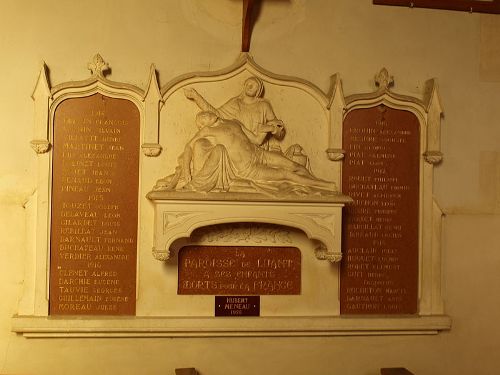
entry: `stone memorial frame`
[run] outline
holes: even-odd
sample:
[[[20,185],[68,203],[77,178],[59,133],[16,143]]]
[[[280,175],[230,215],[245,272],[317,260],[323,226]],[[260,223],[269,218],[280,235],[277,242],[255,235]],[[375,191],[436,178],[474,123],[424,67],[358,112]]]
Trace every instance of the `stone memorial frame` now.
[[[350,198],[339,193],[329,198],[321,197],[312,199],[281,195],[275,196],[271,198],[254,194],[240,193],[214,193],[210,192],[202,194],[190,193],[162,192],[153,190],[147,195],[155,206],[155,240],[152,255],[157,259],[163,261],[170,259],[172,249],[175,253],[194,230],[211,225],[244,222],[275,224],[298,229],[304,232],[311,241],[317,241],[316,254],[317,259],[339,262],[342,256],[340,247],[341,207],[350,202]],[[248,53],[242,53],[235,63],[223,70],[212,72],[200,72],[183,75],[169,82],[161,88],[163,110],[170,108],[169,101],[174,94],[178,94],[187,87],[199,85],[220,85],[240,79],[255,77],[276,90],[294,90],[315,103],[315,116],[320,117],[326,128],[320,130],[325,132],[324,139],[333,137],[333,127],[338,115],[336,106],[332,108],[333,93],[338,89],[339,81],[336,75],[332,77],[330,92],[326,95],[315,85],[299,78],[283,76],[268,71],[256,64]],[[340,166],[335,164],[328,164],[328,160],[331,156],[329,150],[325,156],[322,150],[318,151],[320,158],[329,170],[329,178],[339,186]],[[186,138],[184,134],[179,135]]]
[[[443,157],[440,148],[440,132],[442,112],[443,112],[436,79],[431,79],[426,82],[424,95],[422,99],[395,93],[391,89],[394,83],[393,77],[389,75],[387,69],[383,68],[375,77],[376,90],[370,93],[356,94],[345,97],[339,92],[336,100],[338,113],[343,109],[342,119],[346,118],[348,114],[357,109],[372,108],[382,105],[395,109],[410,112],[416,116],[420,125],[420,137],[419,168],[420,172],[418,222],[419,231],[418,258],[418,289],[417,316],[422,317],[427,316],[442,324],[444,329],[451,327],[451,321],[444,314],[442,289],[441,242],[441,229],[443,213],[433,196],[433,178],[434,166],[440,163]],[[342,148],[342,133],[343,127],[339,126],[336,133],[337,137],[333,140],[332,149],[336,151],[338,160],[342,160],[345,152]]]
[[[138,109],[139,115],[141,147],[143,155],[150,157],[158,156],[161,152],[161,147],[158,143],[159,130],[158,125],[161,104],[155,68],[151,66],[148,86],[146,90],[130,84],[110,81],[105,76],[110,67],[98,53],[88,65],[92,77],[85,80],[67,82],[51,87],[49,82],[47,66],[43,62],[32,96],[34,103],[34,138],[31,142],[31,146],[37,155],[38,163],[38,173],[36,191],[26,205],[27,213],[27,235],[30,240],[26,247],[25,274],[23,294],[19,304],[19,315],[43,317],[48,316],[49,293],[50,249],[52,182],[52,162],[53,126],[56,108],[66,99],[88,97],[95,94],[101,94],[111,98],[124,99],[132,103]],[[142,164],[139,160],[139,178]],[[139,179],[139,196],[141,193],[141,183]],[[138,230],[137,235],[139,240],[141,234]]]
[[[149,83],[145,90],[132,85],[109,81],[103,74],[106,65],[98,55],[94,60],[91,78],[85,81],[65,83],[51,88],[47,80],[46,66],[42,67],[33,95],[35,103],[35,135],[32,145],[38,155],[38,173],[37,191],[27,204],[27,225],[26,268],[22,296],[17,314],[12,321],[12,330],[27,337],[222,337],[383,335],[434,334],[451,326],[450,318],[444,315],[441,292],[440,211],[432,196],[432,168],[441,158],[439,147],[439,127],[441,108],[436,85],[431,84],[424,100],[394,94],[384,82],[375,93],[344,97],[339,74],[333,75],[329,91],[325,93],[313,84],[301,79],[273,74],[258,66],[247,53],[243,53],[233,65],[220,71],[188,74],[174,79],[160,89],[154,67],[151,68]],[[340,316],[340,300],[325,301],[319,297],[325,281],[316,276],[309,286],[319,309],[310,314],[311,306],[290,313],[225,319],[181,310],[162,311],[167,302],[158,300],[156,283],[172,270],[177,251],[184,245],[218,245],[221,241],[208,238],[203,231],[211,226],[244,223],[275,225],[290,230],[292,240],[276,243],[273,231],[264,232],[260,246],[293,246],[293,238],[308,241],[312,254],[301,263],[314,266],[301,275],[316,273],[316,267],[336,276],[341,255],[341,208],[351,200],[340,193],[335,199],[275,199],[251,198],[244,194],[207,194],[203,200],[195,194],[160,194],[153,190],[148,195],[149,203],[144,199],[156,180],[172,170],[165,169],[165,161],[170,158],[170,164],[178,155],[174,139],[166,143],[165,125],[179,124],[179,118],[167,116],[166,111],[179,103],[180,93],[176,100],[172,95],[189,85],[224,84],[232,79],[241,81],[247,76],[257,76],[277,92],[293,90],[309,98],[324,126],[318,134],[326,148],[315,149],[314,160],[321,160],[321,173],[340,186],[344,151],[342,147],[342,125],[345,115],[353,109],[375,106],[381,103],[391,107],[409,110],[418,116],[423,133],[421,193],[420,298],[418,316]],[[55,106],[64,99],[94,94],[99,93],[132,101],[140,111],[142,148],[144,156],[156,156],[140,161],[139,206],[138,247],[145,244],[151,247],[138,249],[138,269],[148,268],[148,276],[138,272],[138,307],[146,298],[158,302],[160,308],[141,306],[135,316],[125,317],[80,316],[51,319],[48,315],[48,305],[51,166],[51,129]],[[244,229],[230,238],[224,238],[222,242],[226,246],[254,245]],[[289,299],[280,299],[275,310],[286,309]],[[189,139],[192,129],[176,134]],[[329,290],[338,289],[338,284],[328,285]],[[151,291],[141,295],[149,286]]]

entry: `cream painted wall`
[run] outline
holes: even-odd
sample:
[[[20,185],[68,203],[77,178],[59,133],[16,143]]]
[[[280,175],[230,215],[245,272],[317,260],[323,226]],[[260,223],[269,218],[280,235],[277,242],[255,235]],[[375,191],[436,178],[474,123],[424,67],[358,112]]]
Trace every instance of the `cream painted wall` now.
[[[113,67],[111,79],[144,86],[147,82],[150,63],[156,63],[162,84],[185,72],[223,68],[233,62],[239,53],[241,6],[239,0],[122,0],[108,1],[2,0],[0,7],[0,70],[3,75],[3,91],[0,95],[0,205],[0,282],[2,294],[0,306],[0,374],[172,374],[175,367],[197,367],[202,375],[271,373],[282,374],[343,374],[376,375],[380,367],[405,366],[417,374],[495,374],[500,363],[497,354],[500,328],[496,322],[499,308],[500,272],[500,93],[495,38],[500,32],[500,16],[373,6],[370,0],[266,1],[254,32],[251,53],[258,64],[273,72],[305,78],[327,91],[330,74],[340,72],[346,95],[373,90],[373,74],[385,65],[395,77],[397,92],[420,96],[426,79],[438,77],[445,114],[442,132],[444,163],[436,169],[435,190],[437,200],[447,215],[444,224],[444,278],[446,311],[453,319],[452,331],[433,336],[303,338],[163,339],[26,339],[10,332],[10,317],[16,313],[23,278],[24,244],[30,236],[26,231],[24,204],[34,190],[36,175],[36,156],[29,146],[33,124],[33,105],[30,98],[42,59],[49,65],[52,84],[87,78],[86,63],[98,51]]]

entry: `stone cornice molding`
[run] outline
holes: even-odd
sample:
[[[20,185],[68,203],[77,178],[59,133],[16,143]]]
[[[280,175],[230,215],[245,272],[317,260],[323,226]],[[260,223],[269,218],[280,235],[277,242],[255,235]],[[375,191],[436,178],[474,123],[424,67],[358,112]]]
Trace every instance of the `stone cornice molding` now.
[[[280,225],[298,229],[304,232],[310,240],[317,243],[316,254],[318,259],[339,262],[342,256],[340,245],[341,221],[341,208],[352,200],[348,197],[340,194],[335,198],[321,202],[314,202],[305,200],[301,202],[284,202],[265,200],[252,200],[248,194],[241,194],[240,199],[232,201],[216,201],[199,199],[195,200],[182,199],[183,193],[172,193],[178,199],[166,199],[160,195],[153,192],[148,195],[155,207],[155,235],[153,249],[153,256],[158,260],[167,260],[172,257],[171,248],[175,241],[189,238],[196,229],[220,224],[237,223],[259,223]]]

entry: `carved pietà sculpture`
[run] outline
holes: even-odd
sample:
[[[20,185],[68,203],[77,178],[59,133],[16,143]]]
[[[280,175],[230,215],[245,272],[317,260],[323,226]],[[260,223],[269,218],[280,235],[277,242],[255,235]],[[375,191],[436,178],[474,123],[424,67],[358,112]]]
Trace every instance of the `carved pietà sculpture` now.
[[[158,181],[154,190],[161,191],[235,192],[242,193],[262,193],[268,195],[330,195],[338,192],[335,183],[323,180],[314,176],[308,168],[308,159],[300,145],[294,144],[283,153],[279,144],[286,134],[283,121],[277,118],[269,101],[263,99],[264,85],[261,79],[253,76],[246,80],[241,94],[228,100],[225,104],[218,108],[213,106],[193,88],[184,88],[184,93],[187,98],[194,101],[202,111],[196,117],[196,124],[199,130],[186,145],[183,153],[179,158],[175,173]]]

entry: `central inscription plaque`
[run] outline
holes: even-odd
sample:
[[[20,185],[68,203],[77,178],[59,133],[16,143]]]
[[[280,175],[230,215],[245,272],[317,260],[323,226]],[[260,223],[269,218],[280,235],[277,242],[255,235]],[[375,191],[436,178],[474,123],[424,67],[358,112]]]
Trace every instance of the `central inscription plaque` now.
[[[54,118],[54,127],[51,239],[50,286],[49,310],[51,315],[135,315],[136,266],[138,199],[138,178],[140,117],[137,107],[129,101],[96,94],[85,98],[66,99],[57,107]]]
[[[225,247],[221,246],[187,246],[180,249],[178,257],[179,278],[178,287],[178,294],[215,295],[281,295],[300,294],[301,282],[301,254],[299,249],[294,247],[254,247],[232,246]]]
[[[417,312],[418,284],[419,192],[419,122],[415,115],[408,111],[396,110],[382,105],[374,108],[355,110],[348,114],[344,122],[343,143],[346,152],[342,174],[342,191],[353,198],[355,202],[344,209],[343,244],[344,255],[341,266],[341,314],[412,314]]]

